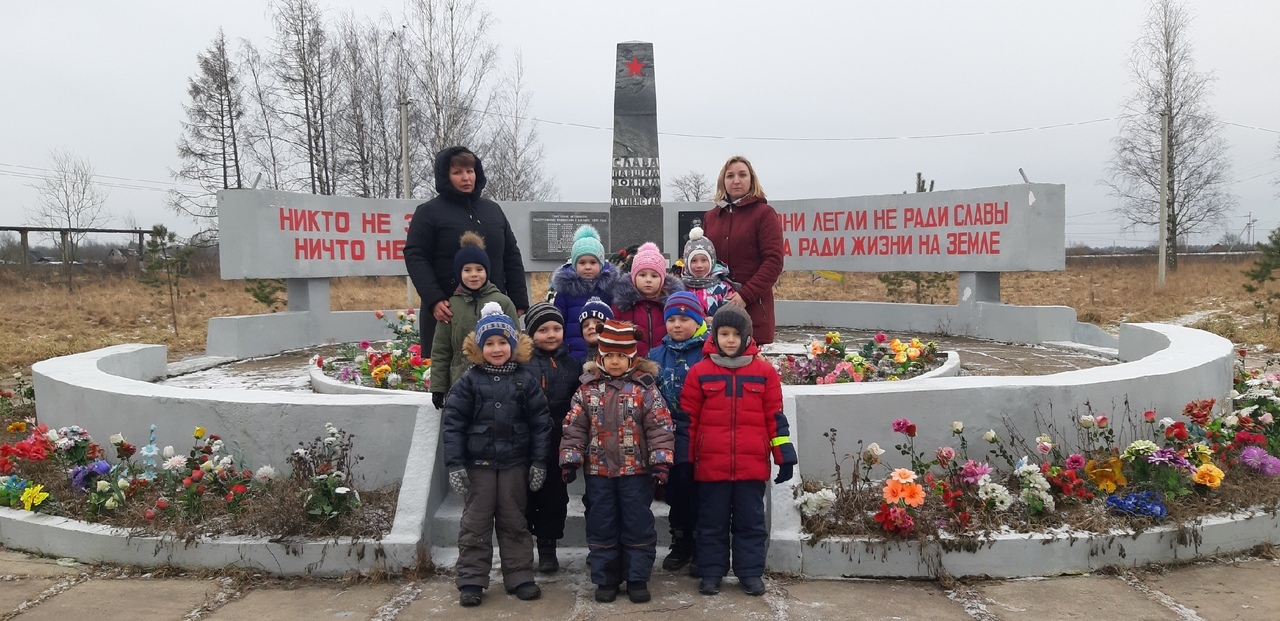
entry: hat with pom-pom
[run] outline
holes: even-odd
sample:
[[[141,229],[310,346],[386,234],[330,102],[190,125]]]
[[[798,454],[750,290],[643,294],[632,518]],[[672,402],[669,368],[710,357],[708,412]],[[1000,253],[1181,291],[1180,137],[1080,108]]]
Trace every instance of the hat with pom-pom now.
[[[475,328],[476,344],[482,347],[489,337],[497,335],[505,337],[514,351],[517,345],[518,331],[514,322],[510,317],[503,313],[501,306],[498,302],[491,301],[484,304],[481,310],[481,317]]]
[[[688,270],[692,257],[699,254],[706,255],[713,268],[717,261],[716,251],[714,245],[709,238],[705,237],[704,230],[698,226],[694,226],[689,233],[689,240],[684,244],[683,258],[686,271]]]
[[[455,254],[453,265],[455,278],[458,284],[463,284],[461,275],[463,268],[466,264],[478,264],[484,267],[487,280],[491,269],[490,259],[486,251],[483,238],[476,232],[468,231],[461,236],[459,249]]]
[[[585,255],[594,256],[600,264],[605,262],[605,251],[600,239],[599,232],[593,227],[589,225],[583,225],[575,231],[571,251],[570,264],[575,266],[580,258]]]
[[[593,318],[603,321],[612,320],[614,316],[612,309],[600,297],[594,296],[587,300],[584,304],[579,314],[579,323],[584,323],[586,319]]]
[[[674,316],[687,316],[699,324],[703,323],[706,317],[706,312],[702,303],[695,294],[689,291],[678,291],[672,293],[667,299],[664,306],[664,321]]]
[[[666,258],[662,255],[658,246],[652,242],[646,242],[639,247],[632,261],[631,274],[633,282],[641,270],[648,269],[654,270],[660,277],[660,283],[665,280],[667,265]]]
[[[638,350],[637,331],[636,327],[629,322],[610,319],[604,323],[599,334],[598,349],[601,357],[608,353],[618,353],[633,359],[636,355]]]

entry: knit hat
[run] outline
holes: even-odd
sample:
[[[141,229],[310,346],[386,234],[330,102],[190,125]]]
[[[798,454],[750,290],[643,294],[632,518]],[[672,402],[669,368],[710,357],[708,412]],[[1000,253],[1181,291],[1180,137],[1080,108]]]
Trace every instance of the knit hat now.
[[[674,316],[681,315],[689,317],[700,325],[705,319],[705,310],[701,302],[694,293],[687,291],[680,291],[670,294],[664,306],[664,321]]]
[[[605,251],[600,239],[599,232],[593,227],[589,225],[583,225],[575,231],[573,243],[571,249],[570,265],[576,265],[579,258],[585,255],[594,256],[602,265],[605,261]]]
[[[565,322],[563,315],[554,304],[546,302],[540,302],[532,306],[525,314],[524,319],[527,334],[532,335],[537,332],[540,326],[548,322],[555,322],[563,326]]]
[[[660,283],[665,282],[667,263],[666,259],[661,253],[658,246],[651,242],[646,242],[640,246],[632,260],[631,275],[632,282],[642,269],[653,269],[660,277]]]
[[[490,259],[486,251],[483,238],[475,232],[469,231],[460,236],[460,249],[455,253],[453,265],[455,278],[460,286],[462,282],[462,270],[465,265],[471,263],[479,264],[485,268],[487,281],[491,270]]]
[[[702,227],[694,226],[689,233],[689,238],[684,247],[683,255],[684,265],[687,269],[693,256],[697,254],[706,255],[713,268],[717,261],[717,257],[715,248],[713,244],[709,239],[705,237]]]
[[[620,353],[633,359],[637,352],[637,339],[635,326],[628,322],[610,319],[606,321],[599,335],[598,344],[599,353],[602,357],[608,353]]]
[[[746,348],[752,335],[752,320],[744,307],[736,303],[726,303],[719,308],[713,316],[712,329],[712,337],[715,341],[717,349],[719,349],[718,334],[720,327],[731,327],[737,329],[742,339],[742,343],[738,352],[720,352],[724,355],[732,357],[740,355]]]
[[[579,323],[585,322],[587,318],[595,318],[604,321],[612,320],[614,316],[612,309],[598,297],[593,296],[584,304],[579,315]]]
[[[506,338],[514,352],[517,345],[518,331],[514,322],[511,318],[503,313],[499,303],[491,301],[486,303],[481,310],[481,318],[478,322],[475,329],[476,339],[476,344],[482,347],[487,339],[491,336],[498,335]]]

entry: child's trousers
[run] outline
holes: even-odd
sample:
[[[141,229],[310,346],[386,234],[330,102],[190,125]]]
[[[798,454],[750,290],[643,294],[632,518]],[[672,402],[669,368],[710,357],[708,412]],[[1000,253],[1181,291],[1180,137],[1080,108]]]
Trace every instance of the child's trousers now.
[[[648,583],[656,555],[656,533],[655,520],[650,507],[654,491],[652,476],[645,474],[616,477],[586,476],[585,481],[592,504],[586,516],[586,534],[589,550],[588,560],[593,584],[612,586],[623,580]],[[626,576],[617,576],[620,566],[625,567]],[[618,564],[624,555],[627,562]]]
[[[458,536],[459,556],[455,569],[456,575],[455,584],[459,587],[472,586],[489,587],[492,560],[493,532],[496,527],[504,586],[509,592],[521,584],[534,581],[534,564],[533,541],[526,524],[525,513],[528,484],[528,468],[523,466],[500,470],[485,468],[467,468],[470,485],[466,498]]]
[[[696,557],[700,576],[723,578],[730,568],[731,550],[733,574],[738,577],[760,577],[764,575],[768,536],[764,500],[766,481],[698,481],[699,509],[696,536]]]

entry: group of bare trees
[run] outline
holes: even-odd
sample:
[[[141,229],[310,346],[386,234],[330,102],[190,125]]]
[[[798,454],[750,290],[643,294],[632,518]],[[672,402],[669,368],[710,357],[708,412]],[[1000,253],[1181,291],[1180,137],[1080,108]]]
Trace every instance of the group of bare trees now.
[[[498,200],[545,200],[557,196],[554,180],[543,170],[543,151],[529,114],[530,96],[518,53],[505,72],[489,32],[493,17],[475,0],[409,0],[404,15],[375,20],[326,15],[313,0],[276,0],[271,7],[275,36],[264,46],[242,39],[231,45],[222,30],[197,58],[197,73],[190,79],[182,135],[177,144],[182,163],[173,178],[200,186],[203,191],[171,193],[170,206],[199,220],[210,236],[216,235],[216,192],[221,189],[250,187],[377,198],[402,198],[407,184],[410,196],[425,197],[434,193],[433,154],[448,146],[467,145],[486,159],[487,194]],[[408,184],[402,173],[402,153],[408,151]],[[405,115],[407,141],[401,141],[402,109]]]

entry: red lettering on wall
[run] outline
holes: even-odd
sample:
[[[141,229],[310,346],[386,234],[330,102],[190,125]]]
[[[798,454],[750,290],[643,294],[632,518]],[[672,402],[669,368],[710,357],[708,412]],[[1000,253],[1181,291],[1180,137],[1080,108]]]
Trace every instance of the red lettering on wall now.
[[[390,214],[386,213],[361,213],[361,226],[362,232],[369,233],[373,233],[386,234],[391,232],[390,225]]]
[[[376,260],[403,260],[404,256],[403,252],[406,240],[377,240],[376,247]]]

